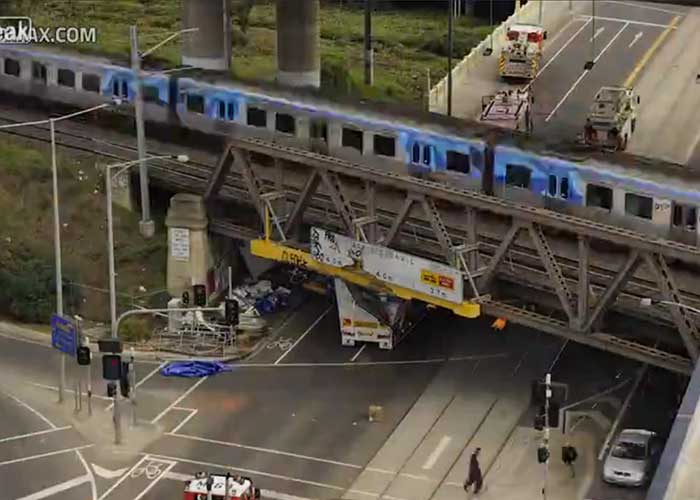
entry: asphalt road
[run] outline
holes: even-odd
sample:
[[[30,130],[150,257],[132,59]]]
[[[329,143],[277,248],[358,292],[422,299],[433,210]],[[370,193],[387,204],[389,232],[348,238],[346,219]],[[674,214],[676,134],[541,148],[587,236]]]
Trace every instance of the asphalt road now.
[[[393,351],[382,351],[372,345],[347,348],[340,346],[336,309],[316,296],[304,304],[254,356],[227,373],[203,379],[164,378],[156,373],[159,364],[137,362],[139,427],[135,430],[124,424],[126,444],[114,449],[109,401],[104,399],[104,382],[93,372],[94,416],[88,419],[85,410],[75,415],[70,392],[63,407],[56,405],[57,356],[44,346],[0,337],[0,482],[4,487],[2,498],[36,500],[54,495],[67,500],[127,500],[180,498],[183,479],[200,470],[225,472],[232,469],[253,478],[267,499],[338,498],[343,495],[447,361],[457,365],[456,377],[475,372],[486,379],[518,364],[525,354],[536,356],[554,369],[554,379],[571,384],[571,400],[581,399],[615,384],[620,376],[627,377],[637,368],[634,363],[577,345],[511,325],[504,332],[493,334],[489,319],[461,320],[439,311],[419,324],[415,332]],[[368,423],[367,412],[370,404],[383,405],[385,412],[383,422]],[[122,404],[128,418],[131,407]],[[26,406],[11,397],[19,397]]]

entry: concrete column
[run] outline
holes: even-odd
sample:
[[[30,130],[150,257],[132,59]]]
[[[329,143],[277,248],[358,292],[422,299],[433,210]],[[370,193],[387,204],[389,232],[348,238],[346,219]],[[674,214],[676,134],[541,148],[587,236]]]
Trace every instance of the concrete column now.
[[[127,170],[116,177],[112,185],[112,195],[113,203],[131,212],[134,208],[134,202],[131,191],[131,179],[130,172]],[[105,176],[107,173],[105,170]]]
[[[168,229],[167,288],[169,294],[173,297],[179,297],[185,289],[190,289],[193,284],[204,284],[208,286],[208,274],[210,267],[210,252],[207,228],[208,223],[205,206],[201,196],[189,194],[177,194],[171,198],[165,225]],[[207,294],[213,291],[208,289]]]
[[[183,35],[182,45],[182,64],[209,70],[225,71],[230,69],[231,53],[231,24],[230,13],[228,9],[229,0],[182,0],[183,11],[182,16],[182,29],[199,28],[198,32]]]
[[[277,26],[277,48],[278,82],[284,85],[300,87],[320,87],[320,53],[319,0],[278,0],[276,4]]]

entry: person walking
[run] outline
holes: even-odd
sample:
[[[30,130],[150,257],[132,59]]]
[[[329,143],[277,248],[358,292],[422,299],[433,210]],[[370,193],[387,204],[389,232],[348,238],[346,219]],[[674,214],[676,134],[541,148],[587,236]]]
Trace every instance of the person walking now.
[[[562,460],[571,470],[572,478],[575,477],[575,472],[574,463],[576,460],[578,455],[575,447],[571,446],[568,441],[562,448]]]
[[[474,494],[478,494],[482,488],[483,484],[483,479],[481,469],[478,460],[478,456],[482,448],[476,448],[470,459],[467,481],[465,481],[464,490],[468,492],[470,487],[474,484]]]

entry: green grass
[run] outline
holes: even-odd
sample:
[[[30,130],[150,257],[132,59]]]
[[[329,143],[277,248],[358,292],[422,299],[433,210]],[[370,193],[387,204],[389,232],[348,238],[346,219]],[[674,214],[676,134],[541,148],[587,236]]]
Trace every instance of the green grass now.
[[[446,74],[446,49],[447,14],[430,11],[401,11],[375,12],[373,19],[373,36],[375,43],[375,86],[368,89],[363,82],[363,49],[364,19],[362,9],[334,6],[321,6],[321,63],[332,71],[343,73],[336,80],[347,82],[339,88],[330,88],[325,91],[356,94],[362,97],[410,102],[418,106],[425,102],[429,72],[433,85]],[[127,58],[129,49],[129,24],[138,24],[141,48],[146,49],[180,27],[180,0],[54,0],[42,2],[31,14],[36,24],[45,26],[74,25],[98,28],[98,42],[96,46],[72,47],[83,51]],[[258,0],[251,14],[246,45],[236,44],[233,50],[233,75],[246,80],[273,80],[276,72],[276,57],[275,6],[268,1]],[[474,19],[464,16],[455,20],[454,51],[455,63],[488,34],[490,27],[478,24]],[[179,44],[171,43],[158,50],[157,57],[170,65],[179,65]]]

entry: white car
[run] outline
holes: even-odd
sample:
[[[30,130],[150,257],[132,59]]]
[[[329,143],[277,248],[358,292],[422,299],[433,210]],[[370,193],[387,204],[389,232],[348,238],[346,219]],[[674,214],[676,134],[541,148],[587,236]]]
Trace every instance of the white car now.
[[[642,486],[649,480],[652,469],[660,450],[656,433],[647,430],[637,429],[625,429],[618,435],[604,464],[603,473],[603,478],[605,482],[628,486]]]

